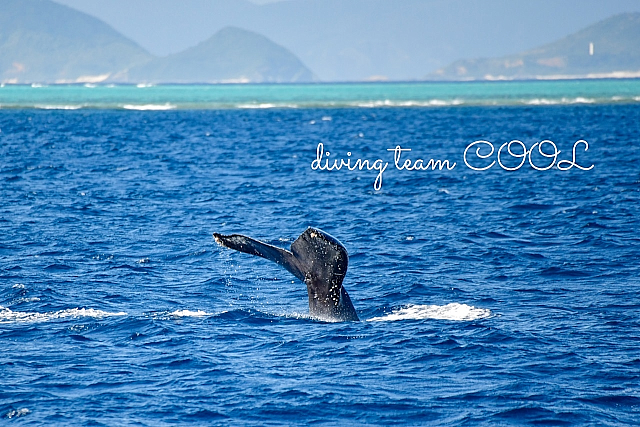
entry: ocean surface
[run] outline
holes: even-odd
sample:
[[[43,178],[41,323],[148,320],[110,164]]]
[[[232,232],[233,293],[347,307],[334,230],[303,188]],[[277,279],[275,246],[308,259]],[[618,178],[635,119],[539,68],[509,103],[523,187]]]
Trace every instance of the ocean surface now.
[[[640,417],[640,80],[599,81],[308,85],[134,86],[3,86],[0,95],[0,424],[13,425],[449,425],[638,425]],[[341,241],[350,253],[349,268],[344,284],[362,321],[333,323],[309,318],[306,287],[274,263],[217,246],[211,233],[240,233],[286,248],[309,226],[321,228]]]
[[[204,85],[105,85],[89,84],[67,85],[0,85],[0,109],[113,109],[136,110],[213,109],[267,109],[271,108],[426,107],[461,106],[503,106],[599,104],[640,104],[640,79],[611,79],[604,80],[468,82],[464,83],[457,82],[322,84],[273,84],[251,85],[236,84]]]

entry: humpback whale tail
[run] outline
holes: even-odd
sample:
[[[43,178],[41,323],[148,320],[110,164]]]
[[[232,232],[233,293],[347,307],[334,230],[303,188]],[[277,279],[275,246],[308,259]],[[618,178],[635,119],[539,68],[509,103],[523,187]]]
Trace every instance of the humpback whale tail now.
[[[228,248],[249,254],[259,256],[272,261],[280,265],[306,284],[308,293],[310,314],[314,317],[324,320],[359,321],[358,317],[348,294],[342,285],[343,280],[347,272],[348,256],[346,249],[339,241],[327,233],[315,228],[309,228],[292,243],[290,251],[258,241],[242,235],[222,235],[215,232],[213,235],[217,243]]]

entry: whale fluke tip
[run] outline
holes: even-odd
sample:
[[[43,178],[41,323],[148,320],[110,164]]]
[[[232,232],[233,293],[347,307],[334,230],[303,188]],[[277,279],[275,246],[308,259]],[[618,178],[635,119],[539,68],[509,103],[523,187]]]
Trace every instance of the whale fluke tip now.
[[[213,233],[213,236],[216,243],[222,246],[224,246],[223,240],[222,239],[222,235],[221,235],[218,233]]]
[[[214,240],[222,246],[252,255],[259,256],[279,264],[307,285],[310,314],[319,319],[326,320],[359,321],[358,317],[348,294],[341,284],[347,272],[348,256],[346,249],[337,239],[319,229],[310,227],[292,243],[290,251],[238,234],[224,235],[213,233]]]

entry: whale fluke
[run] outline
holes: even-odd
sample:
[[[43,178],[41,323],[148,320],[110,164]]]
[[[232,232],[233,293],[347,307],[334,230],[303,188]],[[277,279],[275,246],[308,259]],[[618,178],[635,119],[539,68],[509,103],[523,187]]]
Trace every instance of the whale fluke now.
[[[346,249],[337,239],[317,228],[308,228],[291,244],[291,251],[267,244],[245,236],[236,234],[227,236],[215,233],[213,235],[217,243],[225,247],[249,254],[259,256],[277,263],[283,267],[307,285],[310,315],[321,320],[340,321],[358,321],[359,319],[348,294],[342,285],[343,280],[347,272],[348,256]]]

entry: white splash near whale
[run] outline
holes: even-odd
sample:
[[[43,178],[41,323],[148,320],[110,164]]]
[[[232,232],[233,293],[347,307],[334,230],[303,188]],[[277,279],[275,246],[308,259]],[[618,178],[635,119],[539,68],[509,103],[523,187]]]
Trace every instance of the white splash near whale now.
[[[490,317],[492,313],[489,309],[477,308],[466,304],[454,303],[450,303],[443,306],[433,305],[422,305],[410,304],[404,307],[395,309],[390,313],[385,315],[368,319],[368,321],[387,321],[410,320],[432,319],[439,320],[466,321],[471,321]]]

